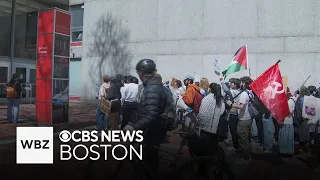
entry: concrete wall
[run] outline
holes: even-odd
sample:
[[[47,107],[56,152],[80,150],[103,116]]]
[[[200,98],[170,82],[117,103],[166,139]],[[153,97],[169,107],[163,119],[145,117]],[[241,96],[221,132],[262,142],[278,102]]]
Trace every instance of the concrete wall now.
[[[84,31],[82,59],[82,76],[83,84],[82,99],[93,99],[95,84],[89,77],[90,65],[97,62],[99,55],[89,55],[90,46],[94,45],[94,38],[90,32],[96,29],[96,22],[100,17],[110,13],[117,22],[121,22],[124,28],[130,32],[130,38],[126,44],[132,56],[132,65],[134,66],[139,59],[148,57],[156,60],[159,72],[163,75],[164,80],[168,80],[172,77],[182,78],[185,73],[191,73],[195,72],[214,81],[218,79],[213,72],[213,62],[215,58],[222,60],[222,69],[227,68],[230,63],[235,52],[243,45],[248,44],[249,62],[252,76],[258,76],[279,59],[283,60],[280,65],[282,74],[289,76],[289,87],[296,90],[311,73],[312,76],[306,85],[319,85],[320,70],[320,40],[318,36],[320,32],[320,1],[314,0],[227,0],[107,0],[70,0],[70,4],[84,3]],[[241,76],[245,75],[249,72],[244,71],[234,75]],[[103,67],[108,75],[108,64]],[[131,74],[135,73],[133,66]],[[101,80],[97,76],[97,82]]]

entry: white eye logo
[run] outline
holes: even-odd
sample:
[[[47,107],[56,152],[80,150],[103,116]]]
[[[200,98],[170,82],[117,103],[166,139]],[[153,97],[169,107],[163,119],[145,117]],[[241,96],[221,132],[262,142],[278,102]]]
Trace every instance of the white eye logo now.
[[[59,137],[61,142],[65,142],[65,143],[70,141],[71,137],[71,133],[69,131],[65,130],[64,130],[60,132]]]

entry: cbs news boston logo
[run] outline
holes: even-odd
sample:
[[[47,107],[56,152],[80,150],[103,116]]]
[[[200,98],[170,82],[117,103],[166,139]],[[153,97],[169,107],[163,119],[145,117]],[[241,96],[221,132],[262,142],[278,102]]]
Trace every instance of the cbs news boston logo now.
[[[16,163],[19,164],[53,164],[53,127],[17,127],[16,142]]]
[[[113,159],[120,160],[128,158],[131,160],[135,156],[142,160],[142,145],[134,146],[132,143],[136,142],[140,144],[143,140],[143,131],[140,130],[136,131],[124,131],[120,130],[106,131],[102,131],[100,136],[98,136],[98,131],[78,130],[71,132],[64,130],[59,133],[60,145],[60,160],[69,160],[73,158],[80,161],[89,158],[92,160],[97,160],[101,158],[100,153],[97,151],[103,150],[107,155],[110,150]],[[16,164],[53,164],[53,127],[17,127],[16,142]],[[80,157],[76,155],[76,150],[79,148],[85,150],[85,157]],[[119,157],[115,153],[117,149],[121,149],[125,152],[123,156]],[[82,144],[86,142],[92,142],[93,144],[88,147]],[[76,146],[72,147],[68,144],[69,141],[76,143]],[[129,142],[128,146],[123,145],[121,142]],[[107,156],[104,156],[105,160],[107,160]],[[102,141],[96,145],[95,143]]]

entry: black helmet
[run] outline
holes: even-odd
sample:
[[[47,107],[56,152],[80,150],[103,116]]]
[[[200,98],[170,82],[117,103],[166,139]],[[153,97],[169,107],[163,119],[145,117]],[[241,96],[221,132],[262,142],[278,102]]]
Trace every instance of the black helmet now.
[[[139,72],[147,73],[151,73],[156,70],[156,65],[153,60],[149,59],[143,59],[139,61],[136,66],[136,71]]]

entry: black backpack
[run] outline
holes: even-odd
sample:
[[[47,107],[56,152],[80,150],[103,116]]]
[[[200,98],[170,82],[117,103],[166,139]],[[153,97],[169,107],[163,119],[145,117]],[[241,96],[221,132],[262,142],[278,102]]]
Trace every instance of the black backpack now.
[[[263,114],[268,113],[269,113],[269,112],[268,108],[264,105],[257,95],[253,92],[252,93],[254,96],[252,100],[251,98],[251,102],[254,107],[261,113]]]
[[[164,110],[163,112],[161,115],[161,116],[164,121],[164,125],[166,130],[171,130],[175,124],[176,124],[178,119],[176,111],[176,105],[171,92],[170,93],[170,89],[164,86],[163,85],[165,96]]]
[[[295,100],[295,107],[293,115],[294,117],[294,124],[295,122],[297,126],[301,126],[299,125],[301,124],[303,120],[302,113],[302,108],[303,108],[300,102],[300,100],[299,98],[296,102]]]

